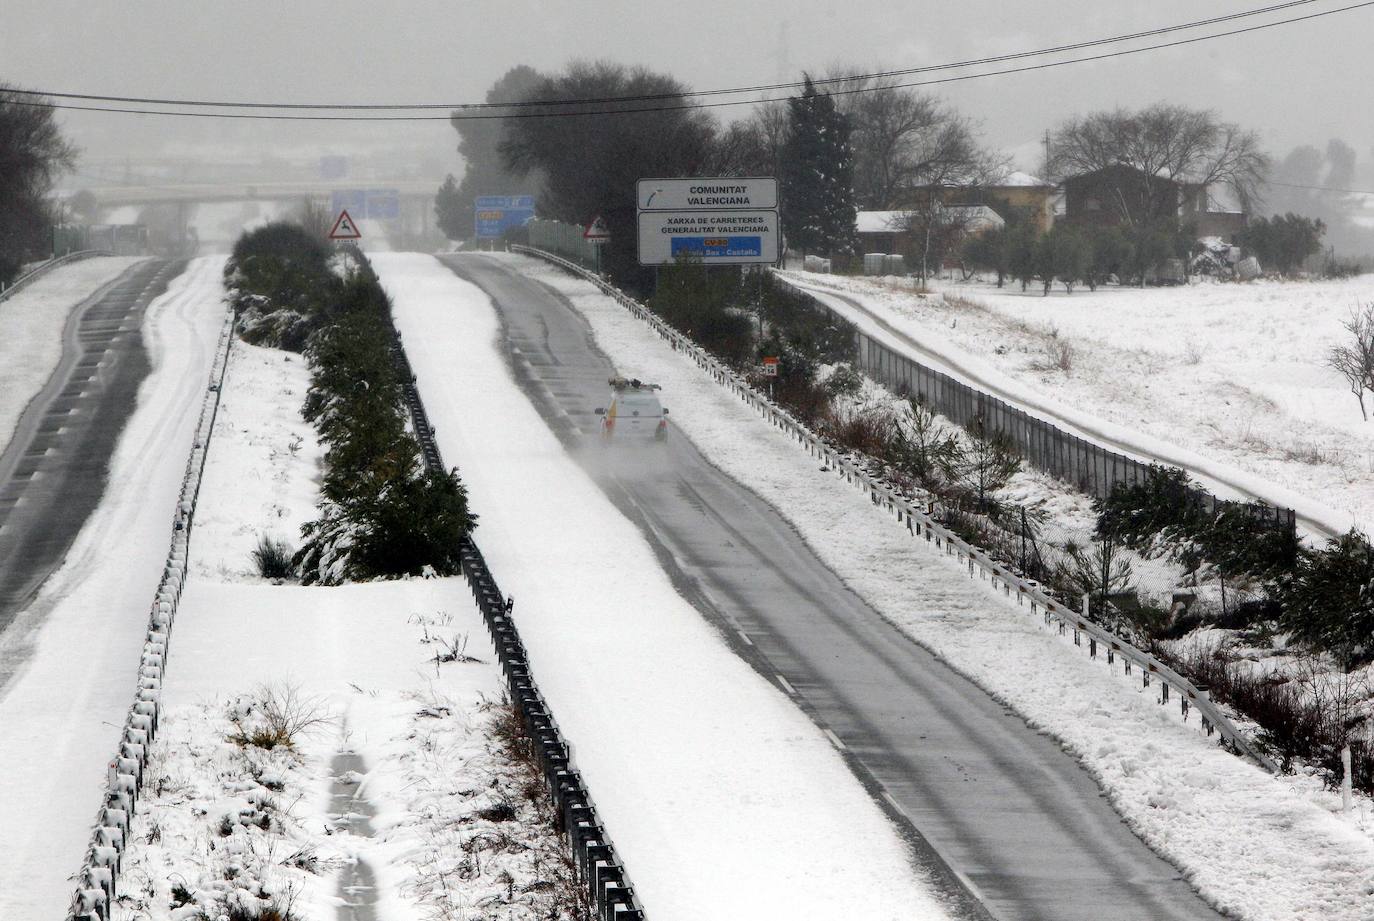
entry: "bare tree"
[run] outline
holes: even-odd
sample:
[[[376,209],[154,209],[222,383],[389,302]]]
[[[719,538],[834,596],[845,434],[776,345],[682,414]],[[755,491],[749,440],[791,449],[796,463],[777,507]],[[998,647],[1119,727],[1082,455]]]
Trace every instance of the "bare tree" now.
[[[828,87],[853,126],[852,142],[855,153],[855,192],[860,209],[901,211],[891,230],[907,234],[907,256],[919,266],[923,280],[946,253],[954,251],[972,229],[972,211],[950,206],[960,201],[979,201],[978,191],[1006,172],[1005,160],[979,143],[976,124],[937,98],[895,86],[891,78],[831,76]]]
[[[828,87],[843,112],[852,122],[855,153],[855,189],[860,206],[874,211],[909,207],[929,197],[926,190],[971,188],[1005,168],[1000,159],[983,148],[978,141],[976,124],[933,96],[896,87],[892,78],[853,77],[831,77]]]
[[[1333,346],[1328,354],[1327,364],[1342,376],[1359,403],[1363,419],[1369,421],[1364,396],[1366,390],[1374,391],[1374,301],[1352,312],[1350,317],[1343,324],[1343,328],[1350,334],[1346,344]]]
[[[57,176],[74,165],[77,150],[61,136],[52,108],[44,107],[45,98],[16,94],[8,84],[0,83],[0,282],[7,282],[24,262],[49,253],[52,212],[47,197]]]
[[[785,101],[771,101],[760,104],[747,119],[731,123],[718,137],[713,155],[714,162],[706,166],[706,171],[718,175],[763,176],[779,176],[782,152],[788,136],[789,116]]]
[[[1332,667],[1311,654],[1299,658],[1292,678],[1318,719],[1322,734],[1337,751],[1341,765],[1341,786],[1343,809],[1348,812],[1352,806],[1352,743],[1368,736],[1371,718],[1374,714],[1374,691],[1369,670],[1352,668],[1348,661]]]
[[[1244,208],[1252,211],[1271,162],[1261,150],[1257,133],[1223,121],[1213,112],[1160,103],[1135,112],[1119,109],[1109,112],[1099,112],[1065,122],[1053,134],[1047,170],[1055,179],[1124,165],[1134,170],[1130,185],[1116,184],[1112,203],[1125,223],[1142,224],[1176,216],[1168,191],[1171,183],[1184,183],[1204,189],[1218,184],[1230,187]]]

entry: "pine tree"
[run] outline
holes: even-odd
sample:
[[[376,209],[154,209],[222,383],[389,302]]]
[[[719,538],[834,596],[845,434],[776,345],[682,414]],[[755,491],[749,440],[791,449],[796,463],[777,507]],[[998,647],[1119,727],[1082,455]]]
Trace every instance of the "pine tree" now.
[[[827,94],[818,91],[807,76],[802,96],[789,99],[789,135],[781,156],[783,225],[789,245],[805,252],[847,253],[853,250],[856,209],[853,181],[854,157],[850,141],[851,128],[848,118],[837,110],[834,100]]]
[[[434,207],[438,227],[449,240],[460,240],[471,232],[472,224],[472,202],[463,200],[459,193],[459,188],[454,176],[449,174],[437,193]]]

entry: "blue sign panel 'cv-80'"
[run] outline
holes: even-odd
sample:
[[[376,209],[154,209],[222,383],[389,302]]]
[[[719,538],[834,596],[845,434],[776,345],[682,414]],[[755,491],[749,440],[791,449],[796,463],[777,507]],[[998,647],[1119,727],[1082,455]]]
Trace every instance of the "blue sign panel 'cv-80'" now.
[[[762,239],[758,236],[716,236],[688,237],[676,236],[671,239],[671,255],[675,258],[684,255],[706,258],[731,257],[758,257],[762,255]]]
[[[498,196],[476,196],[474,219],[476,235],[479,239],[500,239],[509,230],[523,226],[534,217],[534,196],[528,195]]]

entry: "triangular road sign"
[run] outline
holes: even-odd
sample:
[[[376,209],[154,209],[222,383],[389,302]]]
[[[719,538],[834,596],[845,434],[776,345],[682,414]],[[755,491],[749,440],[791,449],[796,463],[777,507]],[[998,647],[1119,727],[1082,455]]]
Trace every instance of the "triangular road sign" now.
[[[341,211],[329,234],[329,240],[356,240],[361,238],[361,234],[346,209]]]
[[[609,240],[610,236],[609,230],[601,216],[599,214],[585,230],[583,235],[584,239],[595,242]]]

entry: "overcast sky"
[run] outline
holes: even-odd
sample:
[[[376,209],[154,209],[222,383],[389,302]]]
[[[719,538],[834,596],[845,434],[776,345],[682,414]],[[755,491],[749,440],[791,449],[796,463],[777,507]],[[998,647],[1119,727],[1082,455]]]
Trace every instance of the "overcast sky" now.
[[[1210,3],[1159,0],[1149,4],[1087,0],[963,0],[957,3],[907,3],[866,0],[803,4],[755,0],[692,3],[612,0],[597,2],[356,2],[352,0],[237,0],[231,3],[164,0],[105,3],[76,0],[4,0],[0,47],[0,81],[52,91],[291,102],[450,102],[479,100],[493,81],[517,63],[555,70],[573,58],[605,58],[667,70],[696,88],[736,86],[846,65],[870,68],[914,67],[1098,38],[1257,7],[1265,1]],[[1210,108],[1261,133],[1271,151],[1281,155],[1296,145],[1345,138],[1367,164],[1374,141],[1374,61],[1367,46],[1374,32],[1374,6],[1274,30],[1107,61],[931,88],[983,124],[985,139],[1032,169],[1041,133],[1069,114],[1165,99]],[[457,169],[453,131],[447,124],[350,126],[344,130],[291,124],[251,130],[234,122],[194,123],[166,118],[66,112],[61,121],[91,155],[113,158],[178,148],[178,140],[212,145],[230,154],[276,149],[282,153],[347,152],[350,145],[388,143],[428,152],[444,170]],[[1346,5],[1354,0],[1321,0],[1286,15]],[[745,110],[720,109],[722,119]]]

